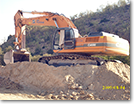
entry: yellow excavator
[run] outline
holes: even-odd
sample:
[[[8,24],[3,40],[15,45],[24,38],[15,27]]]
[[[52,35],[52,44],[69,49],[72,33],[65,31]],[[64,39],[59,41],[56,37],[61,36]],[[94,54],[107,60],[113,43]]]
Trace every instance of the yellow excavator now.
[[[18,10],[14,17],[15,27],[15,40],[14,44],[15,46],[15,50],[11,50],[4,55],[4,61],[6,64],[10,63],[26,61],[30,61],[30,54],[26,49],[25,42],[26,42],[25,38],[26,36],[25,31],[26,25],[29,26],[53,26],[57,27],[57,28],[54,35],[53,42],[53,50],[56,55],[50,56],[44,56],[39,59],[39,62],[47,63],[48,64],[50,60],[67,59],[76,59],[80,60],[81,59],[91,60],[95,60],[99,63],[98,58],[92,57],[90,56],[93,55],[105,55],[128,56],[129,54],[129,45],[128,41],[122,38],[121,38],[117,35],[104,32],[93,32],[89,34],[82,37],[79,33],[78,30],[71,20],[63,15],[61,15],[57,13],[46,12],[28,11],[24,11]],[[42,16],[30,18],[25,18],[23,17],[23,13],[28,13],[32,14],[43,15]]]

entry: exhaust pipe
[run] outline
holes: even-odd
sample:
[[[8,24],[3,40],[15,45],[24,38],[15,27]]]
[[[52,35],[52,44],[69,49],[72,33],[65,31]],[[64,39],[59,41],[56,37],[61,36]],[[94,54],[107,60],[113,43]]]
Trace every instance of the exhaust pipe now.
[[[28,52],[24,52],[12,50],[10,50],[10,51],[5,53],[4,56],[4,62],[7,64],[11,64],[17,62],[27,61],[31,62],[30,57],[30,53]]]

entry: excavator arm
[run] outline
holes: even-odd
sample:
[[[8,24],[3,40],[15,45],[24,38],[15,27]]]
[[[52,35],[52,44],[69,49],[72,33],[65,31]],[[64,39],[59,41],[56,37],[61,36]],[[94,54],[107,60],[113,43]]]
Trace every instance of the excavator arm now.
[[[23,18],[22,23],[23,24],[30,25],[34,25],[38,26],[36,25],[43,26],[55,26],[60,28],[64,27],[68,27],[75,28],[77,27],[72,23],[72,21],[66,17],[62,15],[57,14],[59,13],[44,12],[35,12],[37,11],[33,12],[35,11],[31,12],[25,12],[25,11],[22,13],[27,13],[36,14],[43,15],[41,17],[33,18]]]
[[[26,34],[25,36],[25,29],[26,25],[31,26],[54,26],[58,28],[64,28],[68,27],[72,28],[77,29],[75,25],[73,24],[71,20],[63,15],[59,15],[58,13],[44,12],[38,12],[34,11],[30,12],[28,11],[24,11],[18,10],[14,17],[15,29],[15,40],[14,44],[15,46],[15,50],[11,50],[4,55],[4,61],[6,64],[11,63],[17,62],[20,61],[20,62],[23,61],[30,61],[30,54],[31,53],[27,52],[25,45],[25,40],[26,42],[25,38]],[[41,15],[42,16],[30,18],[25,18],[23,17],[23,13],[25,13]]]
[[[15,27],[15,35],[16,41],[14,42],[16,49],[25,49],[25,32],[24,34],[25,29],[25,25],[40,26],[57,26],[55,27],[60,28],[67,27],[76,28],[76,27],[72,22],[71,20],[66,17],[62,15],[57,14],[59,13],[43,12],[35,12],[37,11],[28,12],[24,11],[24,12],[19,10],[18,11],[15,15],[14,17]],[[23,17],[23,13],[27,13],[34,14],[42,15],[43,16],[32,18],[25,18]]]

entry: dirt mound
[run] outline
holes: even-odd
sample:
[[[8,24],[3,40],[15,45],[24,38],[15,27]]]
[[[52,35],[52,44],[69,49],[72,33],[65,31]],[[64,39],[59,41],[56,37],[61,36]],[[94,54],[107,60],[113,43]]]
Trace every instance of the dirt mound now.
[[[0,88],[3,88],[17,90],[22,90],[23,88],[21,85],[12,81],[8,78],[4,78],[0,77]]]
[[[5,67],[0,67],[0,76],[4,78],[10,78],[10,80],[21,85],[25,89],[30,89],[34,91],[38,92],[38,94],[42,96],[46,96],[49,100],[50,99],[75,100],[126,100],[130,99],[130,68],[129,66],[122,63],[112,62],[108,62],[105,64],[101,66],[91,65],[79,65],[68,67],[70,66],[59,66],[61,67],[48,66],[48,65],[36,62],[23,62],[19,63],[18,61],[18,63],[6,65]]]

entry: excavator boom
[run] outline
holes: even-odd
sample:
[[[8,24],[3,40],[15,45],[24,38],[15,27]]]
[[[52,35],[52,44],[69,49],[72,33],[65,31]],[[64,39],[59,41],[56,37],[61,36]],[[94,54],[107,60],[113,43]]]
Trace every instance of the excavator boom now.
[[[14,17],[15,27],[15,34],[16,42],[14,42],[15,46],[18,46],[19,50],[20,49],[26,48],[22,46],[23,43],[21,42],[24,42],[23,34],[25,30],[24,28],[23,30],[23,26],[25,28],[24,26],[26,25],[35,26],[57,26],[55,27],[60,28],[67,27],[76,28],[76,27],[72,22],[71,20],[66,17],[62,15],[57,14],[59,13],[43,12],[35,12],[37,11],[29,12],[17,10],[19,11],[16,13]],[[43,16],[31,18],[25,18],[23,17],[23,13],[38,14]]]
[[[30,53],[27,52],[25,45],[26,40],[25,39],[26,34],[25,33],[25,29],[26,25],[31,26],[54,26],[58,28],[70,27],[71,28],[77,29],[75,25],[73,24],[71,20],[63,15],[61,15],[57,13],[45,12],[29,11],[24,11],[18,10],[14,17],[15,29],[15,40],[14,44],[15,46],[15,50],[12,50],[8,52],[4,55],[4,60],[6,64],[11,63],[18,62],[16,61],[21,61],[25,59],[26,61],[30,61]],[[30,18],[25,18],[23,17],[23,13],[29,13],[34,15],[35,14],[42,15],[42,16]],[[28,58],[25,58],[26,57]]]

